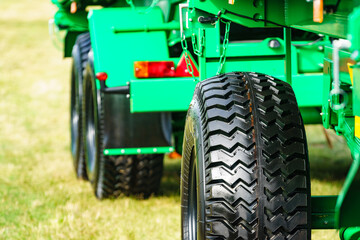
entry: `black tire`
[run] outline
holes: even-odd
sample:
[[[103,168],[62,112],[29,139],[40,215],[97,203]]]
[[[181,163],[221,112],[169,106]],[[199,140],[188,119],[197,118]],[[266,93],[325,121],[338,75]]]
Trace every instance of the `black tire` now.
[[[136,196],[140,198],[148,198],[153,194],[158,192],[160,185],[162,175],[163,171],[163,162],[164,154],[157,154],[155,155],[135,155],[119,156],[115,159],[117,170],[116,195],[122,194],[127,195],[132,195]]]
[[[70,115],[70,126],[71,146],[71,150],[73,161],[75,171],[77,178],[87,180],[83,150],[82,133],[82,126],[81,128],[82,120],[82,92],[83,74],[87,60],[88,53],[91,46],[89,33],[83,33],[78,36],[72,51],[72,58],[71,83]]]
[[[84,149],[87,174],[92,185],[97,198],[102,199],[116,197],[121,194],[130,195],[135,195],[140,198],[147,198],[152,194],[157,192],[159,188],[163,169],[163,154],[143,155],[107,156],[103,155],[104,147],[104,117],[102,104],[103,102],[103,94],[96,89],[93,64],[90,58],[86,67],[83,90],[84,94],[83,103]]]
[[[181,177],[181,191],[182,239],[238,239],[251,240],[295,239],[302,240],[311,239],[310,181],[308,156],[306,138],[303,123],[292,88],[289,84],[265,75],[253,73],[229,73],[205,80],[197,85],[187,116],[185,129]]]

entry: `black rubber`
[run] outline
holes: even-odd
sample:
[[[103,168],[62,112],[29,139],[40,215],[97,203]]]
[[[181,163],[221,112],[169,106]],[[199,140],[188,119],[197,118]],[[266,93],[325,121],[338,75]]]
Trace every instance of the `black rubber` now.
[[[185,130],[181,176],[181,195],[182,239],[241,239],[245,240],[284,239],[311,240],[310,184],[307,145],[303,123],[292,88],[289,84],[266,75],[254,73],[240,73],[236,72],[213,77],[198,84],[187,115]]]
[[[90,55],[86,69],[84,79],[83,90],[84,94],[83,101],[83,113],[84,149],[87,174],[92,185],[96,196],[99,199],[111,198],[116,197],[121,194],[130,195],[135,195],[140,198],[148,198],[151,194],[156,193],[159,188],[163,169],[163,154],[141,155],[107,156],[103,154],[104,148],[104,111],[103,102],[104,94],[96,89],[92,56],[92,51]]]
[[[96,197],[100,199],[108,198],[112,197],[115,190],[115,184],[116,168],[114,162],[108,157],[104,156],[102,143],[103,141],[103,126],[101,109],[98,105],[99,101],[97,96],[101,97],[100,92],[96,89],[94,72],[92,62],[88,63],[86,67],[84,78],[83,89],[84,96],[83,97],[83,129],[84,153],[86,165],[86,171],[90,182],[91,182]]]
[[[88,53],[91,47],[90,38],[89,33],[83,33],[78,36],[72,51],[72,57],[71,82],[71,88],[70,111],[70,124],[71,146],[71,150],[75,172],[77,177],[81,179],[87,180],[83,150],[82,133],[82,129],[81,125],[82,121],[82,94],[83,74],[88,57]]]
[[[150,197],[153,193],[157,193],[159,189],[162,175],[163,171],[163,162],[164,154],[153,154],[151,155],[132,155],[113,157],[115,160],[117,170],[116,183],[116,195],[122,194],[129,195],[134,195],[140,198],[146,198]]]

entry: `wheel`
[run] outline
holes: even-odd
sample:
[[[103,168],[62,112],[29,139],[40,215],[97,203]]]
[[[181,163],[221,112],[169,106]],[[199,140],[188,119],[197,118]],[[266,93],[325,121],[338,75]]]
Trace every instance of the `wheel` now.
[[[311,239],[310,185],[308,156],[306,138],[303,123],[292,88],[286,83],[265,75],[253,73],[229,73],[205,80],[197,85],[187,116],[185,128],[181,177],[181,195],[182,239],[260,239]]]
[[[103,95],[100,91],[96,89],[93,62],[89,59],[85,72],[83,91],[84,92],[83,103],[83,113],[84,149],[87,174],[94,190],[95,196],[100,199],[115,197],[120,194],[131,195],[135,195],[141,198],[147,198],[152,194],[157,192],[159,188],[163,169],[163,154],[140,155],[107,156],[103,154],[104,148],[104,125],[105,121],[103,111]]]
[[[72,55],[71,84],[70,114],[70,120],[71,150],[75,172],[77,177],[81,179],[87,179],[83,152],[82,131],[81,123],[82,113],[81,107],[82,105],[82,91],[83,73],[87,59],[88,53],[90,49],[90,38],[89,33],[84,33],[79,35],[76,41],[72,51]]]
[[[163,170],[163,164],[164,154],[156,154],[154,155],[137,155],[117,156],[115,161],[117,166],[117,180],[116,187],[117,195],[121,193],[128,195],[134,195],[140,198],[146,198],[150,197],[153,193],[157,193],[159,189]]]

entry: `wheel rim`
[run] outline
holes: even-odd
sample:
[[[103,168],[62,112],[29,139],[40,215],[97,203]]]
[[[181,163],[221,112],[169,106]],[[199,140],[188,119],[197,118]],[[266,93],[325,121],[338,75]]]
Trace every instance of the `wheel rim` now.
[[[73,69],[72,74],[72,80],[71,93],[70,114],[71,114],[70,118],[71,138],[71,150],[74,157],[75,157],[77,150],[79,134],[79,110],[77,102],[76,86],[75,81],[75,72]]]
[[[190,240],[194,240],[197,239],[197,188],[196,167],[196,160],[194,151],[193,149],[191,156],[191,163],[189,185],[189,194],[188,219],[189,233]]]
[[[86,152],[87,158],[86,158],[88,170],[88,174],[91,180],[93,180],[93,173],[95,165],[96,151],[95,142],[96,144],[96,131],[95,127],[94,110],[94,98],[92,93],[92,89],[89,85],[86,90],[86,94],[88,97],[86,103],[85,101],[86,109],[86,141]]]

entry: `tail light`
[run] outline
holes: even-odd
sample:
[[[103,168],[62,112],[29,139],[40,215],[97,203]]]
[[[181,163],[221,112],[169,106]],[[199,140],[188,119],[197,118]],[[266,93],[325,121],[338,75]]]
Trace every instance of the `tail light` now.
[[[134,63],[135,71],[135,77],[140,78],[151,78],[170,77],[174,77],[175,75],[175,69],[174,62],[170,61],[156,61],[152,62],[148,61],[139,61]]]
[[[135,74],[135,78],[151,78],[174,77],[192,77],[187,68],[187,64],[185,58],[185,54],[183,54],[175,70],[175,65],[173,61],[140,61],[134,62]],[[189,60],[192,67],[194,76],[197,77],[199,76],[199,72],[196,65],[194,63],[193,59],[189,56]]]

